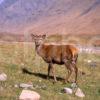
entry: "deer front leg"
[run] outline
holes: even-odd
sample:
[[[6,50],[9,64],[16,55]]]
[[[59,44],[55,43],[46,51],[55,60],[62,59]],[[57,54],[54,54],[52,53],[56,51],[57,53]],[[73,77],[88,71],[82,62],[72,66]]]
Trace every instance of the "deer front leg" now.
[[[58,82],[57,81],[55,73],[55,69],[52,63],[50,63],[50,69],[52,72],[54,80],[54,82]]]
[[[50,75],[51,65],[49,63],[48,68],[48,74],[47,79],[49,79]]]

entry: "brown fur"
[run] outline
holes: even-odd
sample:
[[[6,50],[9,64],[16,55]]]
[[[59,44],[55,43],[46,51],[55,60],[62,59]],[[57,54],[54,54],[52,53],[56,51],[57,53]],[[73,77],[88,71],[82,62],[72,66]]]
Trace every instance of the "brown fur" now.
[[[57,64],[61,65],[64,64],[68,70],[68,76],[66,76],[65,82],[66,80],[69,81],[69,79],[73,71],[75,72],[75,83],[77,80],[77,74],[78,70],[76,66],[77,59],[78,55],[78,51],[77,48],[72,45],[69,45],[65,44],[67,45],[61,44],[58,45],[54,44],[50,44],[40,43],[40,45],[37,41],[36,43],[36,39],[39,40],[39,36],[34,36],[33,37],[34,41],[35,39],[36,50],[38,54],[39,55],[43,58],[45,62],[47,62],[49,66],[48,67],[48,78],[51,70],[52,71],[54,78],[55,81],[57,81],[56,79],[55,72],[53,64]],[[42,36],[40,36],[40,37],[44,37]]]

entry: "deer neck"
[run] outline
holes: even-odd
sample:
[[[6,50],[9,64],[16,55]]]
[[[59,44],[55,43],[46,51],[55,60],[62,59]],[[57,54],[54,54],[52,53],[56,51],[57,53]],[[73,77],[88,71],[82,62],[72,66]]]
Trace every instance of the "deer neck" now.
[[[37,54],[41,55],[41,49],[43,45],[43,43],[42,43],[38,45],[36,43],[35,45],[35,49],[37,53]]]

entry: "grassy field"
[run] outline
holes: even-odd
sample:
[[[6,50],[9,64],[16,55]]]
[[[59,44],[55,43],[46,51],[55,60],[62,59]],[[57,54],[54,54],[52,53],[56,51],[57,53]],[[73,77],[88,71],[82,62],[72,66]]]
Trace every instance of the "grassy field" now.
[[[7,74],[7,81],[3,82],[0,82],[0,100],[18,100],[18,98],[22,90],[22,88],[17,88],[16,89],[15,84],[26,83],[30,83],[34,85],[43,86],[44,84],[45,88],[40,88],[38,87],[34,89],[33,90],[37,92],[41,95],[41,100],[82,100],[100,100],[100,64],[99,59],[100,61],[100,55],[91,54],[79,54],[78,62],[77,65],[79,69],[78,76],[78,84],[85,94],[85,98],[80,99],[82,98],[77,97],[73,94],[74,95],[70,95],[63,93],[61,93],[61,90],[65,87],[70,87],[70,85],[69,83],[65,84],[63,84],[63,80],[60,80],[55,84],[52,83],[52,79],[48,80],[46,79],[47,71],[47,64],[35,53],[34,44],[30,43],[22,42],[24,43],[13,43],[1,42],[0,45],[0,73],[4,72],[5,73]],[[62,79],[65,77],[67,70],[66,71],[64,66],[62,66],[54,65],[56,69],[56,73],[57,77]],[[96,67],[92,67],[86,62],[84,61],[88,60],[89,59],[96,61]],[[28,70],[29,73],[27,73],[23,72],[23,68]]]

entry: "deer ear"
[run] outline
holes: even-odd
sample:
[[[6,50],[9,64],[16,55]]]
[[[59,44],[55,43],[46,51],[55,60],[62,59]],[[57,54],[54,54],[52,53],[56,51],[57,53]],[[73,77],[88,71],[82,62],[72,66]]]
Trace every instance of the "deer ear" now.
[[[46,34],[42,35],[42,38],[45,39],[46,38]]]
[[[37,37],[33,34],[31,34],[32,37]]]
[[[31,33],[31,35],[30,33],[31,37],[35,36]]]

